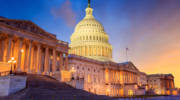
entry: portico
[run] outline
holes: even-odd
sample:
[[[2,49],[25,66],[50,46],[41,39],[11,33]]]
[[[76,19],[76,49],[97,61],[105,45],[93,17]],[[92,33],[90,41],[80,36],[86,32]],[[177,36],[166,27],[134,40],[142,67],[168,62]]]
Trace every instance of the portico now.
[[[40,74],[53,75],[61,70],[67,70],[68,58],[67,60],[68,52],[68,43],[58,40],[55,35],[50,33],[46,32],[33,23],[29,21],[13,20],[8,19],[4,18],[0,18],[0,62],[8,62],[13,56],[16,61],[17,61],[15,65],[13,66],[15,67],[14,71],[20,72],[35,73]]]

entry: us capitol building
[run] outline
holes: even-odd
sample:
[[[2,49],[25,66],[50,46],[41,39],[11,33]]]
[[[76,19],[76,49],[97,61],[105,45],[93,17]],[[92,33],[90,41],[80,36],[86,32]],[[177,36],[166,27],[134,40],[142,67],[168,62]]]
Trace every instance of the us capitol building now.
[[[48,75],[55,78],[60,81],[65,82],[70,85],[76,88],[84,90],[96,94],[101,95],[114,96],[112,97],[121,96],[143,95],[150,94],[176,94],[174,82],[174,78],[172,74],[155,74],[147,75],[146,73],[142,72],[131,62],[125,62],[119,63],[112,61],[112,46],[109,42],[108,34],[104,30],[103,25],[94,18],[93,14],[93,10],[90,6],[90,0],[86,9],[86,14],[84,18],[76,26],[74,32],[71,37],[71,42],[68,46],[68,43],[57,39],[55,34],[49,33],[45,31],[35,24],[30,21],[8,19],[0,16],[0,71],[6,70],[10,65],[8,60],[17,60],[14,64],[13,71],[30,73],[37,74]]]

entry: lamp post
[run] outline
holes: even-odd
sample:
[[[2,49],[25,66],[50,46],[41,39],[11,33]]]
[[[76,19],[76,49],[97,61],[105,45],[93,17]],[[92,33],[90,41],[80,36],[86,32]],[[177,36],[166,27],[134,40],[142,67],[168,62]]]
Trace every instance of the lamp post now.
[[[72,67],[70,71],[72,74],[72,78],[74,78],[73,75],[74,77],[73,73],[77,72],[76,71],[74,67]]]
[[[76,72],[75,68],[73,67],[72,66],[71,71],[72,73]]]
[[[10,75],[12,75],[12,64],[13,66],[16,62],[17,61],[13,59],[15,58],[13,57],[10,58],[12,59],[7,62],[11,64]]]

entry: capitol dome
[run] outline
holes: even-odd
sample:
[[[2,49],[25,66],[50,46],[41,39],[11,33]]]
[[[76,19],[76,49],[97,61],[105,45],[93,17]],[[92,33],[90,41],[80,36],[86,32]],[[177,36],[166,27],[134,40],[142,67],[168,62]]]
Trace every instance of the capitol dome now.
[[[86,9],[86,15],[76,26],[74,32],[71,37],[70,39],[71,41],[69,53],[71,54],[80,55],[78,56],[83,56],[97,60],[104,61],[110,61],[112,58],[112,47],[110,43],[109,42],[109,38],[104,29],[103,25],[94,18],[93,14],[93,10],[90,6],[90,4],[88,4],[88,6]]]

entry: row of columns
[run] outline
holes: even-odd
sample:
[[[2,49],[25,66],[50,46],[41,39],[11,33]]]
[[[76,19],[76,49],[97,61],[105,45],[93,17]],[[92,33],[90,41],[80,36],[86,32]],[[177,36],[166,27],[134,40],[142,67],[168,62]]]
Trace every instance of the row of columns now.
[[[174,81],[171,79],[165,79],[164,84],[165,82],[165,86],[167,89],[171,89],[175,88],[174,85]]]
[[[76,47],[71,49],[71,53],[74,54],[80,55],[83,56],[103,56],[112,58],[112,50],[108,48],[104,47],[94,46],[79,46],[81,47]]]
[[[110,95],[113,96],[124,96],[124,89],[123,88],[115,87],[111,87]]]
[[[78,37],[72,40],[80,40],[89,41],[93,41],[94,40],[95,41],[108,42],[108,38],[107,38],[103,36],[82,36]],[[91,30],[94,32],[95,32],[95,30]],[[103,31],[103,30],[102,29],[102,31]]]
[[[119,84],[126,83],[137,83],[137,75],[135,73],[124,71],[114,70],[110,69],[106,69],[105,72],[105,77],[106,83],[117,83],[115,84],[121,83]]]
[[[12,58],[10,57],[14,57],[17,63],[15,64],[16,68],[16,71],[22,72],[20,71],[31,73],[39,73],[50,74],[50,72],[54,73],[55,72],[59,69],[67,70],[68,62],[68,54],[56,50],[56,47],[51,47],[47,45],[42,44],[35,41],[33,41],[17,37],[10,35],[5,35],[2,37],[1,35],[0,40],[0,61],[3,62],[7,62]],[[52,51],[52,55],[51,56],[50,51]],[[59,68],[57,68],[58,66]],[[58,64],[60,65],[57,65]]]

